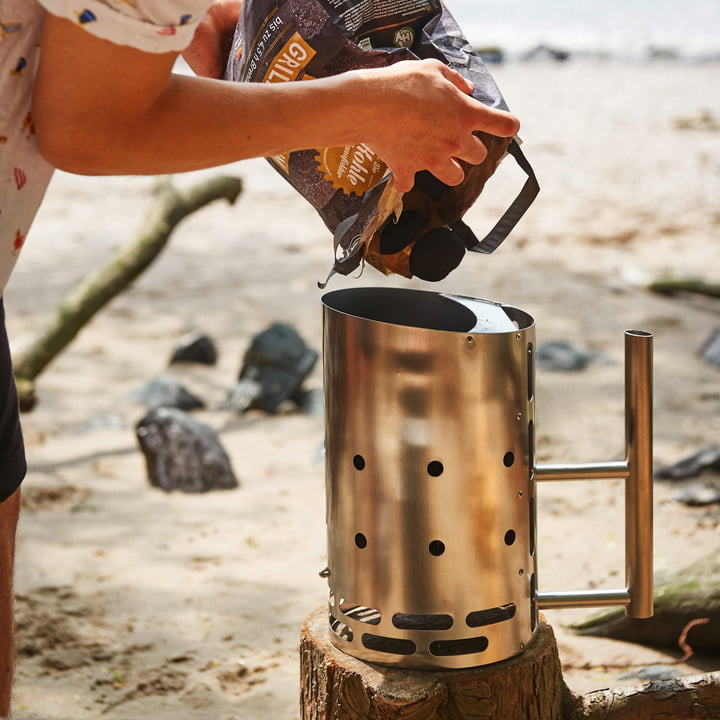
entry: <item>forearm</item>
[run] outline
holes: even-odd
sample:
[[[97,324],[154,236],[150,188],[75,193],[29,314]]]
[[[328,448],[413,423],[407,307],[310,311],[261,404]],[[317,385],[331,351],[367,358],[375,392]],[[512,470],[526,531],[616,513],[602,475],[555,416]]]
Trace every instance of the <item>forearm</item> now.
[[[43,129],[45,116],[41,110],[38,122],[41,150],[52,163],[64,170],[84,174],[161,174],[199,169],[259,156],[269,156],[290,150],[352,143],[361,140],[356,124],[349,119],[357,116],[362,78],[348,77],[282,85],[254,84],[235,84],[173,74],[162,93],[146,109],[114,107],[111,112],[95,112],[91,124],[83,113],[75,113],[72,105],[64,107],[64,115],[59,117],[58,105],[48,111],[48,130]]]

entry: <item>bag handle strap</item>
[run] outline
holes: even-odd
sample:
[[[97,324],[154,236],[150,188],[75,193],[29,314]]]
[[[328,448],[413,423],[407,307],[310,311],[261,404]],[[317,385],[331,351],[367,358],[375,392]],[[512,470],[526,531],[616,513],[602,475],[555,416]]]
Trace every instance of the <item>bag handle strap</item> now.
[[[515,160],[528,177],[516,198],[488,234],[469,250],[475,252],[486,254],[492,253],[506,238],[533,202],[539,191],[539,184],[532,168],[522,151],[518,142],[513,138],[508,146],[507,151]]]

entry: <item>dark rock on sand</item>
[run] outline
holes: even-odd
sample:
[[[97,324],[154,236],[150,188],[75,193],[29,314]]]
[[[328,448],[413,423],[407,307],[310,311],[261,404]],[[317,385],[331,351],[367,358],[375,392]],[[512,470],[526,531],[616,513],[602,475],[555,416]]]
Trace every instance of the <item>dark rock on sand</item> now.
[[[205,403],[183,387],[179,381],[174,378],[166,376],[162,376],[152,380],[144,386],[130,393],[130,399],[150,409],[161,407],[171,407],[186,411],[190,411],[205,407]]]
[[[672,465],[663,467],[659,469],[655,472],[655,478],[662,479],[679,480],[697,477],[705,470],[712,470],[720,472],[720,447],[716,446],[711,446],[683,459]]]
[[[318,352],[307,346],[295,329],[285,323],[274,323],[268,328],[255,336],[243,359],[243,364],[238,378],[239,382],[246,382],[245,389],[249,390],[253,385],[247,385],[247,381],[253,383],[258,390],[246,409],[258,409],[273,413],[278,411],[281,405],[292,400],[318,360]]]
[[[182,338],[179,344],[173,352],[170,360],[170,364],[177,363],[195,363],[209,365],[215,365],[218,358],[218,354],[214,341],[208,335],[202,334],[189,334]]]
[[[236,488],[239,484],[232,469],[229,458],[222,446],[215,431],[207,425],[198,421],[177,408],[162,407],[151,410],[136,426],[136,435],[146,462],[149,484],[168,492],[175,490],[191,493],[195,493]]]

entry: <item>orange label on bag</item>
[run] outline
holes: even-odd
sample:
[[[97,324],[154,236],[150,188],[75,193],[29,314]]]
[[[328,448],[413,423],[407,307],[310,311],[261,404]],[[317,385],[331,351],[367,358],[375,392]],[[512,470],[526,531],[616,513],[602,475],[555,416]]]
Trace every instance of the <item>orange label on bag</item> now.
[[[365,144],[361,145],[321,149],[315,159],[319,164],[319,169],[326,181],[330,182],[336,189],[340,189],[346,194],[355,194],[361,196],[376,184],[384,176],[388,166],[369,148]]]
[[[286,82],[296,80],[303,69],[313,58],[316,52],[296,31],[275,56],[262,81],[267,82]]]

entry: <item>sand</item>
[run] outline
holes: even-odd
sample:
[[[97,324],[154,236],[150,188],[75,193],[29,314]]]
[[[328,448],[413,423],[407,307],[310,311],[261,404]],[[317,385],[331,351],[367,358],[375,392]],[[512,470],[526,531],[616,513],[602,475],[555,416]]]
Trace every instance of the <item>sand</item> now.
[[[317,575],[325,565],[323,420],[313,415],[241,416],[218,408],[236,377],[251,337],[276,319],[294,325],[310,346],[321,349],[320,280],[331,263],[331,238],[314,212],[262,159],[174,179],[188,185],[224,171],[242,176],[246,188],[235,207],[216,202],[179,226],[164,253],[136,284],[102,311],[38,380],[39,405],[24,417],[30,463],[19,535],[16,579],[19,653],[14,711],[22,719],[128,718],[241,720],[298,718],[298,636],[304,617],[326,601],[326,582]],[[720,118],[720,65],[577,60],[566,63],[510,63],[492,69],[512,109],[522,118],[524,147],[543,185],[540,197],[512,236],[493,256],[471,256],[439,286],[383,277],[369,267],[361,277],[334,279],[330,288],[387,284],[445,290],[515,304],[536,317],[538,343],[563,339],[602,356],[580,373],[537,371],[538,461],[571,462],[616,460],[623,456],[623,331],[631,327],[655,334],[655,462],[660,467],[716,443],[720,426],[720,371],[696,353],[720,320],[719,301],[693,296],[671,298],[649,293],[646,282],[669,274],[720,280],[720,134],[709,125],[680,129],[676,121],[707,111]],[[93,179],[57,174],[6,296],[12,342],[18,349],[69,290],[138,232],[151,201],[152,178]],[[238,490],[200,495],[166,494],[149,486],[133,427],[146,411],[128,398],[132,390],[169,371],[209,404],[197,417],[217,429],[242,485]],[[617,586],[623,577],[622,487],[612,482],[541,487],[538,525],[541,590]],[[557,635],[567,681],[578,692],[639,682],[619,677],[643,665],[674,660],[680,652],[665,653],[626,643],[574,637],[563,625],[587,612],[547,611]],[[655,565],[660,571],[687,564],[720,544],[718,506],[691,508],[672,500],[682,483],[655,483]],[[491,225],[519,185],[511,166],[502,169],[465,219],[480,233]],[[221,355],[217,367],[167,368],[169,356],[182,334],[199,329],[215,338]],[[718,659],[694,657],[676,670],[685,675],[719,668]],[[305,384],[310,389],[322,386],[319,365]]]

